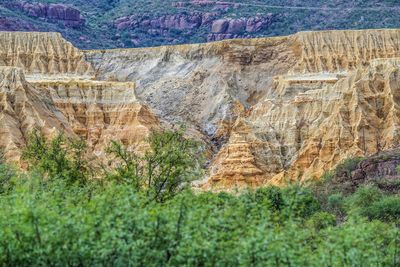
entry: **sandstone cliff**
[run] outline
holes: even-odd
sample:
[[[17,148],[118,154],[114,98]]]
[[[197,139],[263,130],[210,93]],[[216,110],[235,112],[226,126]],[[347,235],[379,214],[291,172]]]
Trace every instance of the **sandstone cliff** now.
[[[290,180],[306,180],[320,177],[323,172],[332,168],[343,159],[350,156],[370,155],[399,145],[400,30],[366,30],[362,31],[341,31],[305,32],[286,37],[234,40],[203,44],[134,49],[79,51],[56,34],[32,33],[0,33],[0,44],[3,48],[0,58],[2,65],[21,67],[26,74],[12,89],[7,85],[1,87],[8,99],[15,99],[15,94],[32,95],[16,102],[4,99],[0,113],[7,126],[2,128],[0,148],[5,148],[14,159],[23,146],[27,130],[37,124],[48,125],[48,129],[63,129],[87,140],[95,155],[104,157],[104,148],[111,139],[117,139],[128,145],[145,147],[145,137],[153,130],[181,123],[187,125],[191,135],[203,141],[210,150],[209,176],[201,188],[212,189],[226,189],[267,184],[283,184]],[[5,107],[21,103],[32,108],[25,111],[28,115],[20,112],[9,113]],[[18,78],[24,76],[21,69],[5,68],[19,73]],[[29,127],[19,120],[31,117]],[[2,79],[7,84],[15,79]],[[14,131],[23,133],[12,137]]]
[[[8,67],[0,67],[0,149],[6,151],[6,158],[12,161],[20,161],[21,152],[26,142],[27,137],[34,128],[41,129],[47,137],[58,132],[63,132],[69,136],[82,138],[88,142],[89,147],[96,157],[104,158],[104,149],[109,145],[111,140],[118,140],[131,147],[142,149],[146,146],[145,139],[152,130],[159,128],[160,121],[146,105],[137,100],[135,92],[135,84],[131,82],[116,82],[98,81],[90,79],[92,72],[91,64],[85,61],[83,53],[61,38],[60,34],[44,33],[7,33],[0,33],[0,44],[2,48],[1,63]]]
[[[57,113],[57,111],[52,104],[52,101],[49,95],[38,91],[26,81],[23,70],[15,67],[0,67],[0,149],[4,150],[6,158],[12,161],[19,161],[21,156],[21,151],[25,145],[29,132],[36,128],[41,129],[47,137],[57,131],[66,131],[68,134],[68,126],[67,121],[62,115]]]
[[[367,112],[361,113],[365,104],[357,97],[360,93],[359,83],[371,76],[384,75],[377,70],[388,67],[373,68],[371,64],[376,64],[378,58],[389,58],[381,62],[393,66],[389,59],[400,56],[400,30],[367,30],[363,31],[342,31],[306,32],[287,37],[245,40],[234,40],[198,45],[103,51],[91,51],[87,53],[88,60],[92,62],[99,79],[106,79],[137,82],[138,97],[148,103],[159,116],[173,123],[182,121],[199,129],[216,143],[217,155],[210,167],[211,178],[205,188],[212,188],[250,185],[255,186],[265,183],[284,183],[284,179],[309,179],[320,176],[324,170],[331,168],[345,157],[372,153],[396,145],[395,138],[382,136],[382,132],[394,134],[392,125],[359,126],[374,112],[370,104]],[[379,99],[377,103],[392,101],[388,93],[385,100]],[[380,144],[373,143],[378,137]],[[368,96],[374,93],[364,92]]]
[[[91,66],[84,59],[83,53],[68,42],[58,33],[47,33],[31,32],[27,33],[21,32],[0,32],[0,66],[13,66],[22,68],[27,73],[35,73],[51,75],[54,74],[90,74],[91,70]]]

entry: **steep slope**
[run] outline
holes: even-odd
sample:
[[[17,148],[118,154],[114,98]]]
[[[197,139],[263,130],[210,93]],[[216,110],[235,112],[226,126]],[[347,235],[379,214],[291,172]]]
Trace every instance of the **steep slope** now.
[[[215,142],[218,152],[210,168],[211,178],[207,187],[226,187],[250,185],[256,186],[267,182],[282,183],[284,179],[307,179],[320,176],[323,171],[332,167],[346,156],[375,153],[377,145],[367,141],[365,150],[360,149],[360,116],[368,117],[370,110],[363,115],[359,114],[364,103],[349,97],[353,94],[358,95],[359,89],[355,85],[371,76],[382,75],[377,68],[368,69],[376,58],[394,58],[400,56],[400,30],[367,30],[359,31],[306,32],[286,37],[262,39],[225,41],[208,44],[140,49],[97,51],[87,51],[87,59],[92,62],[98,79],[126,81],[137,81],[138,97],[149,104],[158,115],[172,123],[183,122],[198,129]],[[395,145],[396,141],[392,140],[379,146],[383,149]],[[391,60],[380,60],[390,65]],[[368,96],[374,93],[364,92]],[[336,121],[343,116],[343,121]],[[379,101],[394,101],[389,99]],[[363,129],[363,134],[369,134]]]
[[[13,66],[22,68],[28,73],[51,74],[76,74],[81,75],[86,74],[90,74],[91,70],[91,66],[84,61],[83,53],[64,39],[57,33],[40,33],[34,32],[30,33],[10,32],[0,32],[0,65],[5,66]]]
[[[63,132],[72,137],[80,137],[87,141],[95,156],[104,158],[104,148],[109,145],[111,140],[119,140],[128,146],[143,150],[146,145],[145,140],[149,133],[154,129],[158,129],[160,122],[147,106],[137,100],[135,93],[135,84],[131,82],[115,82],[97,81],[90,79],[92,68],[90,63],[86,62],[83,53],[61,38],[60,34],[48,33],[7,33],[0,33],[0,45],[3,49],[0,63],[11,67],[1,67],[0,86],[1,103],[0,108],[1,129],[0,134],[0,150],[5,150],[7,159],[14,161],[20,161],[21,151],[25,145],[28,134],[35,128],[41,129],[44,134],[48,136],[57,132]]]
[[[268,91],[272,84],[273,76],[285,73],[296,62],[294,53],[291,47],[292,39],[285,37],[278,38],[226,41],[207,44],[174,46],[145,49],[105,50],[86,52],[87,60],[91,62],[96,71],[96,79],[123,81],[135,81],[137,85],[137,94],[139,98],[149,104],[158,115],[173,123],[183,122],[208,135],[217,138],[225,137],[236,118]]]
[[[15,83],[12,95],[7,94],[0,113],[7,126],[0,137],[5,141],[0,144],[0,149],[5,149],[10,158],[17,159],[29,129],[44,125],[44,131],[65,131],[85,139],[96,156],[104,159],[104,148],[114,138],[133,148],[146,149],[145,137],[152,131],[178,124],[186,124],[190,135],[203,141],[209,149],[209,175],[201,187],[207,189],[226,189],[267,184],[283,184],[288,180],[306,180],[320,177],[323,172],[332,168],[343,159],[350,156],[370,155],[399,145],[399,100],[400,30],[366,30],[362,31],[338,31],[304,32],[284,37],[234,40],[203,44],[159,47],[153,48],[80,51],[56,34],[32,33],[2,33],[3,65],[20,66],[27,74],[13,67],[4,68],[22,74],[6,76],[3,92],[10,92],[8,83]],[[31,108],[24,113],[18,112],[10,113],[6,107],[20,103]],[[13,103],[16,93],[23,95],[33,95]],[[19,121],[31,116],[29,127]],[[12,131],[22,132],[12,137]]]
[[[25,145],[29,132],[36,128],[40,128],[47,137],[57,131],[66,131],[67,134],[70,134],[67,121],[55,108],[49,95],[38,91],[26,81],[23,70],[15,67],[0,67],[0,149],[4,150],[6,158],[13,161],[19,161],[21,155],[21,151]]]
[[[56,108],[66,117],[73,132],[85,140],[96,156],[104,156],[104,149],[110,145],[111,140],[116,140],[120,141],[127,146],[134,146],[138,149],[145,149],[140,147],[146,145],[144,141],[150,132],[159,128],[160,123],[157,117],[150,111],[148,107],[137,100],[135,94],[135,84],[131,82],[112,82],[85,80],[71,80],[52,80],[32,81],[33,85],[42,92],[48,92],[52,99]]]
[[[302,43],[302,51],[300,59],[294,68],[288,72],[293,74],[276,77],[273,88],[267,96],[252,108],[250,115],[241,124],[252,130],[243,131],[234,129],[227,146],[220,151],[215,162],[210,182],[212,186],[222,187],[240,185],[243,181],[252,180],[248,176],[257,166],[258,183],[266,183],[283,184],[288,179],[310,179],[320,177],[324,171],[329,170],[342,160],[350,156],[360,155],[369,155],[398,145],[398,112],[397,83],[398,59],[381,59],[373,60],[374,58],[398,56],[398,31],[387,31],[375,32],[362,31],[356,32],[301,33],[296,36]],[[249,166],[236,156],[234,148],[238,151],[245,151],[252,159],[253,165]],[[306,73],[317,70],[321,73]]]

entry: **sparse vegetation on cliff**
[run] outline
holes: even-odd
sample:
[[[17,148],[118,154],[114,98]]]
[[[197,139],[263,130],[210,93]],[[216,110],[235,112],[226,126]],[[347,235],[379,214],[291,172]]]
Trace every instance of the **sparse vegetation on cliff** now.
[[[364,266],[398,266],[400,262],[400,234],[398,226],[400,222],[399,197],[395,194],[388,196],[374,186],[361,187],[354,193],[345,196],[331,193],[328,206],[309,188],[294,184],[286,188],[268,187],[252,191],[244,191],[238,194],[202,192],[194,193],[188,188],[180,187],[171,194],[168,188],[160,187],[158,183],[142,186],[142,182],[149,182],[150,175],[143,170],[139,172],[145,179],[138,177],[137,169],[148,169],[150,162],[156,164],[153,177],[165,178],[181,186],[192,179],[182,179],[198,172],[198,158],[193,158],[198,148],[196,144],[184,138],[181,132],[167,132],[153,135],[150,139],[151,147],[143,162],[136,159],[143,157],[129,152],[120,144],[114,143],[109,150],[118,158],[112,170],[106,171],[113,179],[85,179],[84,183],[71,181],[68,177],[81,169],[76,162],[82,162],[71,147],[72,143],[62,136],[56,136],[50,143],[36,133],[31,136],[25,155],[33,168],[28,173],[17,173],[0,161],[0,265],[5,266],[128,266]],[[162,195],[154,194],[153,189],[161,189]],[[55,166],[66,166],[65,172]]]
[[[390,0],[384,1],[369,0],[365,1],[317,1],[313,0],[291,1],[260,1],[256,0],[240,1],[236,0],[224,1],[199,1],[159,0],[155,1],[133,0],[100,0],[94,1],[72,0],[0,0],[0,29],[15,31],[55,31],[60,32],[77,46],[81,48],[103,48],[153,46],[172,44],[193,43],[225,39],[286,35],[305,30],[357,29],[376,28],[395,28],[400,26],[397,17],[400,11],[398,2]]]

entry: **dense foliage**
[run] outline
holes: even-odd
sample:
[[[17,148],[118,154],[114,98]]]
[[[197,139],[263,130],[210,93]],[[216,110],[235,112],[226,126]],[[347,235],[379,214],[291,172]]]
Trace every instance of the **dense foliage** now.
[[[269,187],[245,191],[239,194],[200,192],[193,192],[184,186],[197,171],[197,163],[189,160],[188,156],[199,151],[196,145],[183,137],[182,133],[167,132],[153,135],[150,139],[150,150],[144,155],[137,155],[116,142],[109,148],[117,162],[114,170],[107,170],[103,179],[86,179],[84,183],[70,181],[52,166],[58,162],[69,162],[67,168],[77,169],[69,141],[59,146],[60,136],[40,146],[47,148],[35,157],[27,157],[31,163],[36,163],[29,173],[18,173],[0,161],[0,266],[244,266],[400,266],[399,195],[387,195],[374,186],[362,186],[353,194],[344,196],[339,192],[330,195],[324,201],[310,188],[298,185],[291,185],[286,188]],[[169,179],[183,184],[171,195],[166,187],[160,191],[169,193],[162,199],[154,198],[153,189],[159,185],[140,186],[143,181],[148,181],[149,175],[143,169],[156,159],[160,167],[153,172],[162,176],[163,170],[171,168],[171,162],[178,162],[180,167],[172,166]],[[26,152],[39,149],[33,136]],[[58,148],[61,156],[55,157],[52,151],[54,145]],[[138,179],[136,169],[147,178]],[[124,163],[118,160],[129,159]]]

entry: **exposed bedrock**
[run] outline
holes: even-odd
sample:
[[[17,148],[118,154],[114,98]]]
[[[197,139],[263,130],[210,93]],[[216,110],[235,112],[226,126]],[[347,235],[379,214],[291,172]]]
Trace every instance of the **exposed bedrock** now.
[[[37,124],[48,125],[47,129],[63,129],[87,140],[96,155],[102,157],[107,143],[112,139],[117,139],[130,146],[146,147],[145,138],[153,129],[162,129],[171,124],[185,124],[193,135],[211,145],[209,172],[205,183],[199,186],[208,189],[229,189],[248,186],[255,187],[267,184],[283,184],[290,180],[306,180],[320,177],[323,172],[332,168],[343,159],[350,156],[369,155],[399,146],[400,30],[364,30],[354,31],[303,32],[290,36],[273,38],[232,40],[212,43],[151,48],[80,51],[61,38],[58,34],[30,33],[1,33],[0,65],[20,67],[21,81],[3,78],[5,85],[0,88],[7,100],[3,100],[0,115],[7,124],[2,130],[0,147],[15,158],[24,144],[25,132]],[[26,114],[19,111],[19,103],[25,103]],[[13,95],[30,95],[15,102]],[[12,135],[13,131],[23,133]],[[12,81],[13,87],[6,85]],[[12,105],[14,113],[9,111]]]

